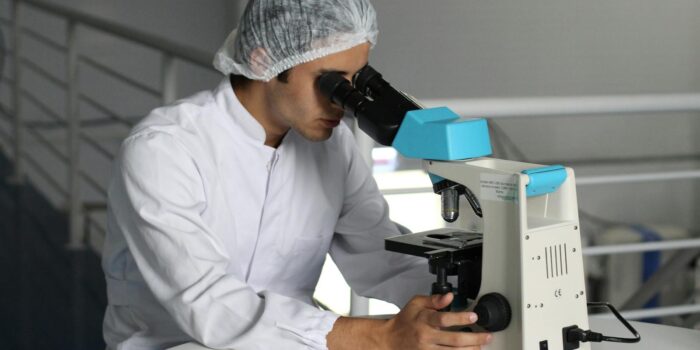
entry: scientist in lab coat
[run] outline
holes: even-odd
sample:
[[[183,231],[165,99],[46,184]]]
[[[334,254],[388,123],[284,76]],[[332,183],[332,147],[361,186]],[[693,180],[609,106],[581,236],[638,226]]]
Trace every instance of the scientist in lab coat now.
[[[297,349],[478,349],[491,335],[443,331],[442,327],[474,323],[474,313],[437,312],[451,301],[452,296],[423,296],[435,278],[428,273],[426,260],[384,251],[384,238],[400,233],[388,216],[388,208],[354,142],[352,133],[341,121],[344,112],[322,97],[315,83],[318,76],[327,71],[340,71],[349,78],[366,64],[377,35],[375,12],[368,0],[250,0],[237,30],[232,33],[215,57],[214,66],[226,76],[217,87],[152,111],[123,142],[109,189],[108,231],[103,256],[109,302],[104,321],[104,336],[109,350],[162,349],[193,340],[211,348],[292,350]],[[328,252],[352,288],[361,295],[382,299],[405,307],[391,320],[348,318],[313,307],[312,296]]]

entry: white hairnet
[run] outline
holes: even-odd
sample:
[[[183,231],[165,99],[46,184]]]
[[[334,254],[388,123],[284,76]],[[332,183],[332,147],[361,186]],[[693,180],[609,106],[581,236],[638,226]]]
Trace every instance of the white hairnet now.
[[[378,33],[375,10],[368,0],[250,0],[246,7],[238,28],[231,33],[214,58],[214,67],[225,75],[233,74],[242,75],[254,80],[269,81],[280,73],[302,63],[345,50],[369,41],[374,47]]]

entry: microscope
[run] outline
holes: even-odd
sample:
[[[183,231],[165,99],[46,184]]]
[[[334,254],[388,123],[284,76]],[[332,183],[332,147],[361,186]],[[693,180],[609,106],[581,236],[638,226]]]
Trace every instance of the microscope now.
[[[490,158],[491,150],[488,126],[485,119],[462,118],[446,107],[425,109],[411,97],[394,88],[368,64],[349,81],[337,72],[324,73],[317,82],[322,93],[334,103],[356,118],[360,128],[379,144],[393,147],[405,157],[422,159],[424,168],[430,176],[435,193],[441,196],[443,219],[454,227],[390,237],[384,241],[386,250],[427,258],[429,271],[436,275],[436,282],[432,284],[432,294],[455,293],[455,300],[445,311],[470,310],[478,314],[478,322],[459,331],[493,332],[493,341],[484,349],[507,350],[590,349],[589,341],[638,342],[641,336],[607,303],[587,304],[574,171],[561,165],[549,166]],[[609,337],[589,330],[588,306],[607,306],[635,337],[631,338]],[[481,227],[483,232],[473,232],[464,228]]]

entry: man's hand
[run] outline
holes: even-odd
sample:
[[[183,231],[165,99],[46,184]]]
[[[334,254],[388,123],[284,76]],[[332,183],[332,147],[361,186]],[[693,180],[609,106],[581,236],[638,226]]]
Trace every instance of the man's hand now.
[[[392,319],[383,321],[379,320],[357,319],[340,317],[327,337],[329,350],[352,349],[399,349],[403,350],[424,349],[463,349],[476,350],[491,340],[491,333],[481,333],[457,332],[443,330],[443,328],[473,324],[477,318],[476,314],[469,312],[442,312],[438,311],[451,303],[454,296],[450,293],[442,296],[416,296]]]
[[[416,296],[392,319],[385,325],[388,330],[387,335],[388,349],[479,349],[481,345],[487,344],[492,336],[488,333],[476,333],[445,331],[444,328],[455,326],[460,326],[472,324],[478,319],[474,312],[443,312],[437,311],[451,304],[454,295],[450,293],[445,295],[423,296]]]

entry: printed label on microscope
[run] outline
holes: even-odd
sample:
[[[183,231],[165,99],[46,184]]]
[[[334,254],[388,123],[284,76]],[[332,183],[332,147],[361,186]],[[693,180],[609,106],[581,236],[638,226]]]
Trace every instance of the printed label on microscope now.
[[[512,202],[516,200],[518,193],[517,178],[515,175],[485,174],[482,173],[480,178],[481,194],[481,199],[486,200]]]

